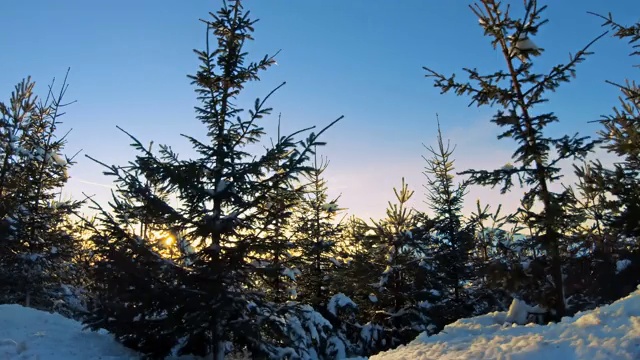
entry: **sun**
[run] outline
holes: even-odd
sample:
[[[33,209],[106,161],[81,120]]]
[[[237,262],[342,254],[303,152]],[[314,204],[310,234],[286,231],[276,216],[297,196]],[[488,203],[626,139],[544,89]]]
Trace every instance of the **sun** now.
[[[173,246],[171,245],[175,244],[176,240],[174,235],[167,231],[151,231],[150,234],[150,239],[153,239],[156,243],[166,247]]]
[[[163,242],[165,246],[170,246],[174,244],[175,243],[175,239],[171,234],[167,233],[165,233]]]

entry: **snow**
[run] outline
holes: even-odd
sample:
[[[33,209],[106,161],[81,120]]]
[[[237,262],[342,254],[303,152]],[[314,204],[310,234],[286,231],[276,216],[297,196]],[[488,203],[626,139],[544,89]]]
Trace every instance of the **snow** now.
[[[508,162],[509,163],[507,163],[501,168],[504,170],[510,170],[514,169],[514,168],[513,164],[512,164]]]
[[[196,250],[189,241],[180,235],[182,234],[176,234],[178,245],[180,249],[184,254],[188,256],[192,255],[196,253]]]
[[[328,212],[334,212],[338,210],[338,205],[335,203],[326,203],[322,205],[322,209]]]
[[[340,267],[341,267],[342,264],[334,257],[330,257],[329,260],[330,261],[335,265],[333,266]]]
[[[371,359],[423,359],[456,360],[507,359],[530,360],[538,359],[555,360],[640,359],[640,289],[627,297],[591,311],[578,313],[572,318],[564,317],[560,323],[542,326],[530,324],[524,326],[506,323],[509,313],[503,312],[496,312],[473,318],[459,320],[447,326],[438,334],[430,337],[424,333],[420,335],[410,344],[371,357]],[[514,313],[528,305],[518,301],[513,307]]]
[[[296,280],[296,276],[301,274],[300,270],[299,270],[295,268],[291,269],[292,268],[286,268],[282,269],[282,275],[288,277],[290,280],[295,282]]]
[[[31,359],[50,360],[83,360],[90,359],[113,360],[131,360],[140,359],[141,355],[115,341],[112,335],[103,330],[95,332],[88,330],[83,330],[83,324],[59,315],[11,304],[13,305],[0,305],[0,359],[5,360]],[[183,356],[181,357],[169,357],[168,360],[196,360],[192,357]]]
[[[537,50],[538,48],[531,40],[526,34],[522,33],[518,38],[518,40],[515,47],[519,50]]]
[[[57,154],[53,153],[55,154],[51,154],[52,159],[57,165],[62,166],[66,166],[67,164],[67,162],[63,155]]]
[[[112,336],[102,332],[83,331],[80,323],[57,314],[52,314],[16,305],[0,305],[0,359],[14,360],[21,359],[71,360],[94,359],[112,360],[123,359],[134,359],[138,357],[134,352],[117,343]]]
[[[627,259],[621,259],[623,260],[618,260],[616,264],[616,274],[617,274],[623,271],[627,268],[632,264],[631,260]]]
[[[533,307],[529,305],[525,302],[519,299],[514,298],[510,306],[506,316],[505,323],[508,323],[521,325],[525,325],[530,322],[530,314],[543,314],[546,310],[538,306]]]
[[[357,308],[357,306],[349,297],[342,293],[339,293],[332,296],[327,305],[327,308],[330,313],[337,316],[337,310],[344,307],[351,306],[354,308]]]
[[[432,307],[434,305],[429,302],[429,301],[426,300],[418,302],[418,306],[421,308],[428,309]]]
[[[538,51],[539,49],[533,41],[529,38],[527,34],[521,33],[518,37],[517,41],[515,41],[515,45],[510,50],[510,56],[517,56],[521,61],[526,62],[527,60],[527,54],[524,52],[531,51]],[[513,44],[515,38],[512,34],[509,38]]]
[[[459,320],[447,326],[438,335],[430,336],[423,333],[411,343],[393,350],[375,355],[370,359],[429,359],[450,360],[479,359],[557,360],[640,359],[640,289],[627,297],[592,311],[578,313],[572,318],[564,318],[560,323],[543,326],[531,324],[525,325],[512,324],[506,320],[531,307],[520,300],[513,302],[509,312],[495,312],[473,318]],[[112,336],[103,331],[94,332],[83,330],[81,324],[57,314],[52,314],[16,305],[0,305],[0,359],[12,360],[25,359],[69,360],[92,359],[112,360],[139,359],[140,355],[118,344]],[[297,330],[311,331],[311,339],[319,337],[313,331],[318,325],[327,326],[310,308],[306,316],[299,319]],[[330,300],[329,309],[334,314],[339,307],[356,305],[344,294],[337,294]],[[375,325],[368,324],[361,329],[362,334],[374,338],[378,335]],[[342,345],[335,343],[336,348],[341,349]]]
[[[231,184],[231,183],[224,179],[221,179],[217,185],[215,191],[219,193],[225,191]]]

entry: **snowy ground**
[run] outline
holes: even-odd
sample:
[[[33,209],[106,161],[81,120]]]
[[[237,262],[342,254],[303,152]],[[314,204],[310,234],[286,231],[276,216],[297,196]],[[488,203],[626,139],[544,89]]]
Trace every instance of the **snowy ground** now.
[[[448,326],[439,334],[431,337],[422,335],[408,345],[372,357],[372,359],[461,360],[467,359],[560,360],[640,359],[640,289],[629,296],[614,303],[589,312],[581,313],[572,318],[566,318],[560,323],[548,326],[528,325],[505,325],[508,319],[513,317],[504,312],[497,312],[469,319],[460,320]],[[80,324],[56,314],[51,314],[15,305],[0,305],[0,360],[36,359],[41,360],[78,360],[92,359],[111,360],[140,359],[138,355],[115,342],[112,336],[104,332],[83,331]]]
[[[83,331],[81,324],[56,314],[52,314],[27,308],[17,305],[0,305],[0,360],[28,359],[39,360],[78,360],[97,359],[106,360],[139,359],[138,355],[116,343],[113,337],[104,332]]]
[[[395,359],[430,360],[498,359],[527,360],[595,360],[640,359],[640,289],[627,297],[612,304],[587,312],[577,314],[572,318],[564,318],[560,323],[546,326],[532,325],[505,325],[508,313],[497,312],[469,319],[460,320],[448,326],[439,334],[429,337],[422,335],[406,346],[380,354],[371,358],[375,360]]]

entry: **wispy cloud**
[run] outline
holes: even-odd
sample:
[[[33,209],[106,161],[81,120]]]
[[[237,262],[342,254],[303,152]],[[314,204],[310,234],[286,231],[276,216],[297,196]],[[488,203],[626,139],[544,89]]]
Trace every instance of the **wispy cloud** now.
[[[115,186],[107,184],[99,183],[82,179],[74,177],[70,177],[70,182],[76,182],[89,185],[101,187],[111,189],[115,189]]]

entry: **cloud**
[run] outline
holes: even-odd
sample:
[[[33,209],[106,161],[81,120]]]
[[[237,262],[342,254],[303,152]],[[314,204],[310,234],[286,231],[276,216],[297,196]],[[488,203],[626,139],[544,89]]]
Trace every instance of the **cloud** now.
[[[99,183],[72,177],[71,179],[70,177],[70,182],[74,182],[73,181],[83,184],[101,187],[110,189],[114,189],[116,188],[112,185]]]

